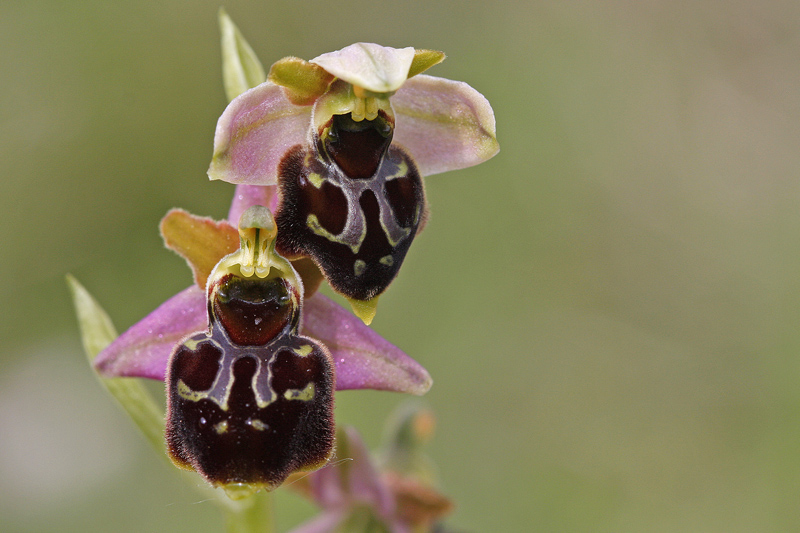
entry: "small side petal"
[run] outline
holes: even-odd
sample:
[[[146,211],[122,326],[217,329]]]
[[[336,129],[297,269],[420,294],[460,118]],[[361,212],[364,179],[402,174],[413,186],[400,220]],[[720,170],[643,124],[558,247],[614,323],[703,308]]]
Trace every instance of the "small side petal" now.
[[[107,347],[99,353],[94,362],[96,370],[104,377],[140,377],[164,380],[169,358],[177,343],[191,333],[206,330],[207,324],[205,290],[193,285],[168,300],[146,317],[121,335]]]
[[[381,46],[373,43],[356,43],[340,50],[320,55],[311,61],[335,76],[353,85],[378,93],[388,93],[398,90],[406,80],[416,52],[413,47],[399,49]]]
[[[273,185],[277,183],[277,166],[290,147],[306,142],[311,116],[311,106],[295,106],[286,97],[282,88],[270,82],[266,82],[236,97],[227,107],[218,121],[215,134],[213,158],[208,173],[210,179],[217,179],[236,184],[261,185]]]
[[[306,300],[303,308],[304,318],[301,333],[317,339],[328,347],[336,365],[337,390],[364,389],[374,389],[409,393],[419,395],[426,393],[432,385],[432,379],[425,369],[398,348],[387,341],[349,312],[325,296],[319,293]]]
[[[240,31],[230,18],[224,8],[219,9],[219,22],[221,34],[223,81],[227,98],[230,101],[245,91],[266,81],[266,77],[264,69],[253,50],[242,35]]]
[[[210,218],[193,215],[181,209],[171,209],[161,221],[159,228],[166,247],[172,250],[185,259],[192,269],[197,287],[205,288],[208,277],[221,258],[235,251],[239,245],[239,237],[238,230],[226,221],[217,222]]]
[[[296,57],[285,57],[272,65],[268,77],[269,81],[281,86],[286,90],[287,96],[291,102],[297,105],[312,105],[327,89],[334,77],[318,65],[312,63]]]
[[[469,167],[487,160],[497,154],[499,147],[497,142],[494,113],[486,98],[466,83],[425,75],[418,75],[408,80],[391,99],[396,116],[396,128],[393,142],[407,150],[414,160],[423,176]]]

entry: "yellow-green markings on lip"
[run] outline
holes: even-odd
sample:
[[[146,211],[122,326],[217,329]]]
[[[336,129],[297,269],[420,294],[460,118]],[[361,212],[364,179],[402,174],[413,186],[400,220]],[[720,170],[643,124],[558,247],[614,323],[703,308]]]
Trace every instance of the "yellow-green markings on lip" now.
[[[184,381],[179,379],[178,382],[178,393],[180,397],[188,401],[197,402],[203,399],[208,398],[208,391],[195,391],[190,388]]]
[[[397,171],[393,174],[385,177],[384,180],[389,181],[398,178],[405,177],[409,174],[409,170],[407,162],[405,160],[401,160],[397,165]]]
[[[307,176],[307,180],[317,189],[320,189],[322,185],[325,180],[321,175],[317,173],[312,172]]]
[[[360,259],[356,259],[354,263],[354,272],[355,276],[361,276],[365,270],[367,265],[365,261]]]
[[[196,391],[190,388],[182,379],[178,379],[177,386],[178,395],[185,400],[193,402],[198,402],[204,399],[209,399],[214,402],[224,411],[228,411],[229,406],[228,402],[234,380],[233,371],[233,365],[230,366],[229,373],[228,386],[225,387],[225,392],[224,396],[221,400],[209,394],[217,387],[221,376],[221,372],[217,374],[212,387],[205,391]],[[256,375],[259,374],[257,370]]]
[[[204,399],[209,399],[218,405],[222,411],[228,411],[228,400],[230,393],[230,388],[227,389],[224,397],[221,401],[209,394],[210,391],[194,391],[179,378],[177,386],[177,391],[180,397],[187,401],[198,402]]]
[[[222,350],[222,347],[216,342],[211,339],[207,338],[201,338],[199,339],[195,338],[191,338],[184,341],[184,346],[191,351],[197,351],[198,344],[205,342],[210,342],[213,346],[219,350]]]
[[[312,351],[313,349],[311,345],[304,345],[300,347],[293,349],[293,352],[299,356],[304,357],[308,356]]]
[[[214,431],[215,429],[216,433],[221,435],[227,432],[229,427],[228,421],[227,420],[223,420],[214,426]]]
[[[408,237],[411,234],[411,230],[408,228],[402,227],[398,225],[399,231],[399,235],[397,239],[393,239],[390,233],[390,229],[385,225],[384,221],[384,217],[380,217],[380,224],[383,231],[386,236],[387,240],[392,248],[396,248],[398,244]]]
[[[267,376],[266,380],[269,384],[270,376],[269,366],[262,364],[261,360],[256,359],[258,366],[251,380],[251,389],[255,397],[257,406],[260,408],[266,408],[273,400],[274,393],[270,387],[270,399],[265,399],[263,398],[259,390],[258,383],[258,379],[262,371],[267,371]]]
[[[320,224],[316,214],[308,214],[306,225],[315,234],[325,238],[330,241],[348,246],[354,254],[358,254],[360,248],[366,236],[366,225],[363,226],[362,232],[357,243],[353,244],[349,244],[343,239],[338,236],[331,233]]]
[[[259,419],[248,419],[246,423],[254,429],[258,431],[263,431],[267,429],[268,429],[268,425]]]
[[[310,401],[314,399],[315,393],[315,387],[313,382],[307,385],[304,389],[287,389],[284,394],[285,399],[289,400],[293,400]]]

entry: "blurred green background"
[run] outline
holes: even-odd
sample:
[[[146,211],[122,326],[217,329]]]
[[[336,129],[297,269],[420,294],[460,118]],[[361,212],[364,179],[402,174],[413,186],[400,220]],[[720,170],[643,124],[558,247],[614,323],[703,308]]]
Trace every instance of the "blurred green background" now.
[[[429,452],[440,467],[443,488],[459,505],[448,524],[466,531],[798,531],[800,524],[800,4],[795,1],[436,2],[314,1],[223,2],[265,65],[289,54],[307,58],[359,41],[444,50],[450,57],[430,74],[469,82],[495,106],[501,153],[484,165],[427,179],[432,218],[410,252],[400,276],[381,301],[374,328],[426,366],[436,382],[426,399],[439,421]],[[121,331],[191,282],[187,266],[159,242],[157,221],[173,205],[220,219],[226,214],[233,186],[207,180],[214,126],[226,103],[221,82],[217,19],[218,1],[78,2],[5,1],[0,4],[0,278],[4,283],[0,358],[0,529],[6,531],[220,531],[223,519],[165,466],[99,388],[84,361],[63,275],[71,271],[105,306]],[[373,448],[379,444],[383,421],[403,396],[357,390],[337,395],[338,421],[356,425]],[[278,520],[282,531],[312,515],[315,509],[294,495],[277,491]]]

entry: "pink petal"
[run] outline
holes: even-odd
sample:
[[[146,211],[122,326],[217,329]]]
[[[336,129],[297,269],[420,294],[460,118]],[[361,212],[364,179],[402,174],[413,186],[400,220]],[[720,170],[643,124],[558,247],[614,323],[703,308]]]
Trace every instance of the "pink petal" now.
[[[282,88],[270,82],[266,82],[241,94],[230,103],[218,121],[215,134],[213,159],[208,172],[210,178],[237,184],[262,185],[274,185],[277,181],[277,166],[288,149],[295,145],[305,143],[311,122],[311,106],[295,106],[285,96]]]
[[[234,227],[238,227],[238,223],[242,213],[254,205],[261,205],[267,207],[274,213],[276,210],[278,201],[277,186],[264,186],[240,184],[236,186],[234,195],[228,216],[228,220]]]
[[[290,533],[329,533],[335,531],[341,522],[347,518],[347,509],[341,509],[336,511],[327,511],[311,520],[302,524],[296,528],[292,529]]]
[[[432,384],[432,379],[424,368],[398,348],[384,339],[351,313],[319,292],[305,301],[301,333],[319,340],[329,348],[336,365],[337,390],[364,389],[386,390],[421,395],[428,391]]]
[[[205,291],[193,285],[169,299],[146,317],[121,335],[112,343],[99,353],[94,363],[97,370],[103,377],[144,377],[163,381],[169,358],[176,344],[190,334],[205,330],[207,326]]]
[[[496,135],[494,112],[486,98],[466,83],[425,75],[418,75],[409,79],[390,100],[397,116],[393,142],[406,149],[418,166],[421,174],[425,176],[475,165],[491,158],[499,151]]]
[[[374,464],[369,451],[355,428],[346,427],[337,432],[337,447],[335,457],[324,467],[311,474],[310,479],[311,490],[314,501],[325,510],[335,509],[358,503],[367,503],[382,516],[391,516],[395,508],[393,495]]]
[[[391,517],[395,510],[395,500],[388,486],[383,480],[372,460],[370,453],[357,431],[352,426],[344,429],[348,442],[347,449],[352,462],[348,465],[349,473],[347,479],[349,483],[349,491],[353,499],[360,502],[369,502],[382,517]]]
[[[336,364],[337,390],[363,389],[367,388],[411,393],[421,395],[430,388],[432,381],[426,370],[396,347],[381,337],[352,314],[319,292],[304,303],[304,323],[300,333],[317,339],[328,347]],[[193,285],[168,300],[141,321],[130,328],[99,354],[95,360],[95,367],[103,377],[144,377],[163,381],[169,358],[176,344],[188,335],[207,329],[206,298],[203,290]]]

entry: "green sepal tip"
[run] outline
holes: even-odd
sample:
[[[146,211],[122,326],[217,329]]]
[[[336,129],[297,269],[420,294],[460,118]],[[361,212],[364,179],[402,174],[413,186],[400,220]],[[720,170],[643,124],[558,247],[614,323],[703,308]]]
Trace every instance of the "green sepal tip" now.
[[[158,449],[164,450],[164,429],[165,425],[163,411],[139,380],[128,378],[104,378],[94,373],[103,386],[116,400],[127,413],[152,445]],[[118,335],[108,315],[100,305],[82,285],[72,275],[67,275],[67,283],[71,292],[77,315],[83,345],[90,365],[99,352],[111,343]]]
[[[229,102],[244,92],[267,81],[264,69],[253,50],[226,12],[223,7],[219,9],[219,22],[221,35],[223,81],[226,95]]]
[[[408,78],[410,78],[421,73],[444,60],[447,56],[442,52],[433,50],[421,49],[416,49],[408,74]]]

